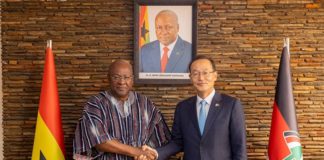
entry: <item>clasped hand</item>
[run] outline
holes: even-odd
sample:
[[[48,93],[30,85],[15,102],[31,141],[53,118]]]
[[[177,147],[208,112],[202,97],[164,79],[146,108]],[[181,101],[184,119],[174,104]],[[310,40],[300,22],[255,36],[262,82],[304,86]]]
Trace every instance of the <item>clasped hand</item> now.
[[[158,154],[156,150],[146,145],[142,146],[141,149],[142,151],[140,155],[134,157],[134,160],[156,160],[158,158]]]

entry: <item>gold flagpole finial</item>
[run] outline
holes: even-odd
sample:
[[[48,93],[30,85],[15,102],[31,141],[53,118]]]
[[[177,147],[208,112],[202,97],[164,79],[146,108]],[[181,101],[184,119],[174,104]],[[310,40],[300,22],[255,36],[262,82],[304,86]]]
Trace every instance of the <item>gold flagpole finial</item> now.
[[[287,37],[283,39],[284,42],[283,47],[287,47],[287,48],[289,52],[290,42],[288,37]]]
[[[47,48],[52,48],[52,40],[47,40]]]

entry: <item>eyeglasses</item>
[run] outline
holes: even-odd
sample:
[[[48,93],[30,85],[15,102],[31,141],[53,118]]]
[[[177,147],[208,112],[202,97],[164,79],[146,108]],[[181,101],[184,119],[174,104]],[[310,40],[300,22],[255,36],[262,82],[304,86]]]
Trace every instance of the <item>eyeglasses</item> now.
[[[169,31],[175,28],[174,26],[170,25],[162,26],[160,25],[156,27],[157,32],[158,31],[162,31],[163,29],[167,31]]]
[[[195,79],[197,79],[200,75],[206,78],[208,78],[212,75],[210,74],[215,72],[216,71],[207,72],[209,71],[205,71],[203,72],[196,72],[190,73],[190,76]]]
[[[132,79],[134,77],[132,76],[124,76],[116,75],[112,75],[111,78],[113,81],[119,81],[123,80],[128,81]]]

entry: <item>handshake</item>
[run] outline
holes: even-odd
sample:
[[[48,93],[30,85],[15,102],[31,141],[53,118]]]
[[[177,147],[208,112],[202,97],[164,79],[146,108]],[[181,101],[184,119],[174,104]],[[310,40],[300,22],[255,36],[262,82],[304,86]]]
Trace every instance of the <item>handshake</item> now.
[[[135,155],[137,156],[134,156],[134,160],[156,160],[158,158],[158,154],[156,150],[146,145],[143,145],[143,146],[139,148],[139,150],[138,154]]]

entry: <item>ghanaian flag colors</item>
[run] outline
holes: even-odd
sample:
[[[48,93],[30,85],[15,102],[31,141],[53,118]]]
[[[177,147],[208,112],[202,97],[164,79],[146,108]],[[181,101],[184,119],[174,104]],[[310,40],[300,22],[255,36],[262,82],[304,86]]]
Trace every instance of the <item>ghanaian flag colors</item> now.
[[[140,38],[139,46],[140,48],[145,44],[150,42],[149,35],[149,27],[148,14],[148,10],[147,6],[140,6],[140,11],[139,22],[140,28],[139,26],[140,32],[139,30],[140,35],[139,40]]]
[[[49,40],[47,46],[46,51],[46,55],[44,71],[41,91],[38,114],[34,142],[32,156],[32,160],[65,160],[65,151],[61,121],[61,117],[58,94],[56,78],[54,59],[53,52],[52,54],[51,40]]]

